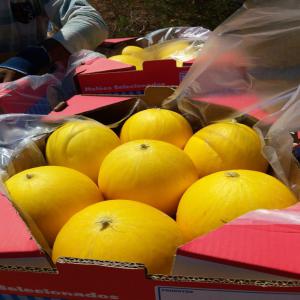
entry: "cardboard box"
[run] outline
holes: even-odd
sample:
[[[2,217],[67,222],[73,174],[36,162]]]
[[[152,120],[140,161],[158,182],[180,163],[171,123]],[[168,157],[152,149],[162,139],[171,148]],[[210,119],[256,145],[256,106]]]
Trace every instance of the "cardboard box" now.
[[[59,260],[55,269],[49,267],[25,266],[19,261],[13,266],[0,265],[0,299],[42,299],[39,297],[47,297],[44,299],[88,299],[155,300],[204,300],[208,299],[215,300],[246,300],[250,299],[265,300],[277,299],[275,300],[299,299],[300,293],[300,282],[268,281],[232,279],[210,279],[198,277],[185,277],[181,276],[171,277],[147,274],[142,265],[137,264],[64,258]],[[12,221],[16,215],[15,211],[10,209],[5,212],[6,219],[0,219],[1,228],[5,228],[6,234],[1,231],[1,241],[15,241],[15,255],[24,256],[24,250],[20,246],[28,241],[28,229],[24,223],[19,222],[19,230],[12,230]],[[34,263],[35,257],[27,257],[27,264]],[[32,249],[39,248],[33,238]],[[7,199],[2,195],[1,208]],[[32,295],[28,298],[23,298],[15,295]],[[1,258],[5,255],[2,249]],[[11,222],[3,224],[7,219]],[[14,232],[13,237],[10,233]]]
[[[91,63],[79,66],[76,70],[75,75],[75,80],[79,89],[79,93],[84,94],[117,94],[121,95],[144,94],[144,89],[148,86],[178,86],[185,76],[191,65],[191,63],[187,63],[182,67],[177,67],[175,60],[168,60],[146,61],[143,64],[143,70],[136,70],[134,66],[129,65],[104,58],[99,58]]]
[[[192,78],[190,84],[194,84],[197,88],[197,82],[201,82],[201,94],[221,93],[227,92],[232,95],[237,89],[243,91],[248,91],[251,84],[251,80],[247,74],[247,62],[243,55],[236,53],[224,53],[215,59],[214,62],[205,67],[212,59],[209,53],[201,53],[196,59],[184,62],[182,67],[177,67],[175,60],[170,59],[146,61],[143,64],[143,70],[136,70],[134,66],[104,58],[100,58],[92,62],[80,66],[76,69],[74,78],[80,94],[92,94],[109,95],[113,94],[124,95],[136,95],[143,94],[145,87],[150,86],[170,86],[177,87],[185,77],[192,66],[194,65],[192,76],[196,76],[196,78]],[[230,84],[234,83],[233,87],[226,85],[220,78],[226,78]],[[194,75],[197,73],[197,68],[204,68],[201,74]],[[236,82],[239,82],[239,87],[236,86]]]
[[[153,274],[148,274],[142,265],[131,263],[125,263],[106,261],[98,261],[63,258],[59,260],[55,268],[48,264],[47,252],[40,251],[40,247],[30,233],[28,228],[4,194],[1,194],[0,213],[0,299],[42,299],[77,299],[95,299],[148,300],[240,300],[295,300],[300,298],[300,281],[277,281],[234,278],[230,280],[232,273],[226,273],[226,278],[208,278],[193,276],[165,276]],[[53,112],[49,117],[54,118],[76,113],[83,113],[98,112],[100,117],[102,109],[107,111],[104,115],[110,115],[108,108],[117,110],[118,105],[129,105],[132,98],[81,96],[69,100],[67,108],[59,112]],[[271,243],[276,236],[274,232],[270,235],[264,234],[265,244]],[[2,264],[1,259],[9,256],[13,265]],[[42,258],[46,265],[42,266],[35,264],[36,258]],[[157,98],[153,99],[143,99],[151,104],[157,103]],[[24,258],[26,254],[26,264],[21,261],[13,260],[18,257]],[[295,255],[299,247],[290,252]],[[163,89],[166,95],[172,91]],[[21,295],[31,295],[27,298],[22,298]],[[6,250],[5,245],[10,246],[10,251]],[[233,245],[228,239],[228,247]],[[178,250],[181,255],[184,248]],[[155,94],[155,88],[150,90]],[[213,241],[219,245],[218,240]]]
[[[114,94],[123,95],[143,94],[146,86],[178,86],[193,63],[193,60],[184,62],[182,67],[176,67],[176,61],[171,59],[167,60],[157,60],[145,61],[143,65],[143,70],[137,71],[134,66],[104,58],[99,58],[91,63],[79,66],[76,70],[74,79],[78,88],[79,94],[106,94],[110,95]],[[125,46],[133,45],[143,47],[136,37],[128,37],[124,38],[106,39],[96,50],[104,54],[108,57],[115,55],[121,54],[122,50]]]

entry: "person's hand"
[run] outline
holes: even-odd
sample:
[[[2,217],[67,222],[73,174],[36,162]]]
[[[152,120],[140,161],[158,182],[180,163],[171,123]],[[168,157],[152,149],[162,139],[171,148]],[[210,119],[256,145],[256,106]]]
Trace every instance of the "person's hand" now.
[[[0,83],[3,83],[13,81],[18,79],[24,76],[24,75],[16,71],[8,69],[2,68],[0,68]]]

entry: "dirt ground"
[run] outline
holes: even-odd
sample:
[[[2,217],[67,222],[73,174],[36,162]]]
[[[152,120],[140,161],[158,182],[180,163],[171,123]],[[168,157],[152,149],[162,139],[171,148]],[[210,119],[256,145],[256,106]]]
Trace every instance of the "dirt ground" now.
[[[149,32],[162,28],[174,26],[202,26],[206,28],[213,29],[239,8],[242,4],[242,0],[192,0],[188,1],[184,0],[148,0],[144,1],[138,0],[131,0],[127,1],[117,0],[88,0],[101,14],[110,28],[110,37],[142,36]]]

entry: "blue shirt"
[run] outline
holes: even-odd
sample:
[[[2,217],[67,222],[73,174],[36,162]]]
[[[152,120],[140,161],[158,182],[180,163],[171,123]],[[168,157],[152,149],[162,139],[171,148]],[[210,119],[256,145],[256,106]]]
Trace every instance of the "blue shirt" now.
[[[43,41],[47,36],[49,22],[59,29],[52,37],[59,42],[71,53],[84,49],[94,50],[107,36],[107,28],[103,19],[97,11],[84,0],[0,0],[0,62],[6,55],[13,55],[27,46],[36,45]]]

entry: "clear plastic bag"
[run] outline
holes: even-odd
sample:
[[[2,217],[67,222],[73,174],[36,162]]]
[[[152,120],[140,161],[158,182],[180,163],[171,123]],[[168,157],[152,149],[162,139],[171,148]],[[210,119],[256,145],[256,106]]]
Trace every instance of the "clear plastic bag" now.
[[[300,130],[300,86],[293,92],[289,93],[286,97],[287,99],[282,107],[277,111],[269,115],[255,124],[255,127],[260,134],[264,142],[263,153],[268,160],[276,176],[293,190],[299,199],[300,196],[300,166],[296,158],[293,153],[294,140],[291,134],[292,132],[296,132]]]
[[[69,98],[77,92],[73,77],[75,69],[78,65],[91,62],[95,59],[103,56],[102,54],[87,50],[83,50],[70,56],[69,62],[67,68],[60,65],[56,65],[56,69],[53,73],[49,73],[39,76],[37,75],[27,76],[12,82],[4,83],[0,83],[0,113],[17,113],[40,114],[48,114],[59,101]]]
[[[286,101],[285,95],[297,87],[300,81],[300,59],[298,54],[300,49],[300,21],[299,16],[300,2],[296,0],[281,1],[275,0],[264,1],[260,0],[249,0],[233,15],[216,29],[210,36],[196,61],[170,101],[177,101],[185,97],[192,98],[208,97],[215,95],[249,94],[257,99],[254,106],[245,107],[242,113],[248,113],[259,108],[263,110],[268,114],[276,111],[282,107]],[[207,118],[208,122],[214,120],[213,115],[211,120]]]
[[[300,204],[296,204],[286,209],[278,210],[272,210],[260,209],[247,213],[240,217],[230,222],[229,225],[260,225],[281,224],[300,225]]]
[[[139,62],[137,67],[141,70],[141,66],[144,61],[167,59],[172,59],[176,60],[179,67],[183,65],[183,63],[195,59],[201,51],[211,32],[209,30],[202,27],[170,27],[157,30],[149,33],[143,37],[136,39],[135,44],[143,49],[141,51],[132,53],[128,52],[123,53],[123,47],[120,51],[117,56],[113,55],[107,55],[111,58],[116,60],[123,59],[118,55],[127,55],[134,56]]]
[[[0,83],[0,113],[22,113],[43,114],[48,114],[51,110],[51,105],[47,98],[47,90],[49,86],[54,85],[59,85],[60,80],[63,76],[61,72],[57,72],[54,74],[47,74],[40,76],[27,76],[12,82],[4,83]]]
[[[144,59],[173,59],[182,62],[192,60],[196,58],[200,53],[205,43],[208,39],[210,35],[211,31],[202,27],[171,27],[157,30],[150,33],[141,38],[137,39],[137,44],[143,46],[145,49],[144,55]]]
[[[88,119],[83,116],[77,116],[61,118],[44,115],[24,114],[4,114],[0,116],[0,179],[5,180],[11,176],[26,169],[44,165],[46,165],[46,161],[44,155],[46,140],[50,133],[66,122],[71,120]]]
[[[145,48],[155,44],[160,44],[164,42],[176,39],[200,40],[204,42],[209,38],[211,31],[205,28],[201,27],[170,27],[166,28],[159,29],[149,33],[143,37],[136,39],[137,44]]]
[[[77,67],[83,64],[91,64],[95,60],[101,57],[106,57],[102,54],[94,51],[86,50],[82,50],[70,56],[67,68],[59,84],[53,85],[49,85],[49,88],[47,90],[47,98],[53,109],[59,102],[67,100],[78,92],[76,85],[74,81],[75,72]]]
[[[33,167],[41,166],[46,164],[46,162],[43,154],[43,150],[45,146],[45,139],[48,133],[52,132],[56,128],[64,122],[61,120],[47,121],[42,119],[45,117],[39,115],[17,114],[4,114],[0,116],[0,177],[4,180],[18,172]]]

